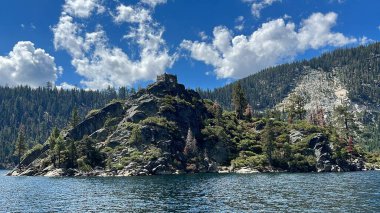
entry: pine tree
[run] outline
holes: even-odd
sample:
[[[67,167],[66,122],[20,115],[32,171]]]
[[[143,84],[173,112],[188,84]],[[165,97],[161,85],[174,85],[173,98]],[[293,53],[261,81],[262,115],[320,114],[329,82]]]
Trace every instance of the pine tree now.
[[[303,120],[305,117],[306,111],[304,108],[304,107],[306,103],[306,98],[301,95],[297,94],[292,94],[289,98],[289,103],[287,107],[288,115],[288,119],[289,123],[292,123],[296,117],[299,120]]]
[[[15,151],[15,155],[17,156],[18,164],[19,169],[21,169],[21,159],[24,154],[26,150],[25,132],[25,127],[22,125],[20,125],[19,130],[18,137],[16,142]]]
[[[62,156],[62,152],[64,149],[64,141],[62,137],[61,136],[57,138],[56,143],[54,149],[56,157],[57,155],[58,163],[58,167],[61,167]]]
[[[233,88],[232,99],[232,103],[234,107],[236,115],[238,119],[242,119],[245,108],[247,105],[247,100],[246,100],[244,92],[241,86],[240,82],[236,83]]]
[[[75,142],[74,140],[70,140],[69,142],[68,151],[67,149],[68,153],[68,168],[74,168],[76,163],[77,155],[77,151],[76,147]]]
[[[72,128],[73,128],[79,124],[80,120],[78,112],[77,107],[74,107],[73,111],[72,112],[70,124]]]
[[[343,125],[343,131],[345,134],[347,138],[349,133],[349,132],[355,128],[356,128],[356,126],[354,122],[354,118],[352,113],[350,113],[347,105],[341,105],[337,107],[336,107],[334,111],[337,117],[339,122]]]
[[[56,158],[57,158],[55,150],[56,142],[59,136],[59,132],[58,128],[54,127],[52,132],[48,140],[50,148],[50,157],[52,162],[55,168],[56,164]]]
[[[269,119],[264,129],[263,138],[265,154],[266,154],[267,158],[269,164],[272,165],[272,159],[274,148],[275,140],[275,136],[273,128],[273,120],[271,119]]]

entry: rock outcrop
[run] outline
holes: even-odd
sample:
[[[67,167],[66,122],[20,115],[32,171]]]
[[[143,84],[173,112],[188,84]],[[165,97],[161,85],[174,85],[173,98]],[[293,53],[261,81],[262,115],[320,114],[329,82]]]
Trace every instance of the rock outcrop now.
[[[29,154],[22,163],[23,167],[22,171],[15,170],[10,173],[14,175],[40,175],[51,176],[74,175],[124,176],[145,175],[168,174],[188,172],[216,172],[218,163],[214,160],[204,156],[205,151],[202,146],[201,133],[204,120],[212,115],[208,111],[199,95],[194,91],[186,89],[183,84],[178,84],[176,76],[165,74],[158,77],[156,82],[132,95],[125,103],[115,102],[108,105],[102,109],[93,111],[77,126],[62,133],[66,142],[71,141],[78,143],[86,138],[95,142],[96,146],[103,154],[103,163],[94,173],[94,170],[83,172],[80,168],[71,170],[57,169],[50,164],[42,165],[49,160],[47,155],[41,155],[50,148],[46,144],[41,152]],[[185,156],[184,149],[189,129],[198,141],[197,145],[202,151],[198,156]]]
[[[343,159],[333,159],[332,146],[329,142],[327,137],[320,133],[314,136],[309,142],[309,147],[313,149],[316,160],[316,172],[332,172],[355,171],[362,171],[364,168],[364,162],[363,157],[359,156],[351,156],[349,160]]]

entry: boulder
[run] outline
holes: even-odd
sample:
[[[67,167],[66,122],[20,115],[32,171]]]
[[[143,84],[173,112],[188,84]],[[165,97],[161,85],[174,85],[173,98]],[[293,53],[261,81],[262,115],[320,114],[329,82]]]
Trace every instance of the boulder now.
[[[48,177],[56,177],[63,176],[64,174],[64,173],[63,169],[55,169],[53,170],[48,172],[43,176]]]
[[[304,136],[300,131],[294,130],[290,130],[290,134],[289,135],[290,141],[291,143],[295,143],[301,141]]]
[[[316,171],[319,172],[330,172],[332,168],[331,150],[329,144],[328,138],[324,135],[320,133],[317,133],[309,142],[309,147],[313,149],[316,160]]]
[[[259,173],[259,172],[258,170],[246,167],[241,167],[243,168],[240,168],[234,171],[235,173],[240,174],[246,174]]]

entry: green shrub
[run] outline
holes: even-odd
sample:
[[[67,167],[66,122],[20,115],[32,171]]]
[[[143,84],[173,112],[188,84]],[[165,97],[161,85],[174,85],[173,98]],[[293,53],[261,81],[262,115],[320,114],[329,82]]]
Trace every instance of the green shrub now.
[[[141,126],[137,125],[138,126],[134,126],[131,132],[131,135],[129,139],[128,143],[132,145],[138,145],[142,143],[142,138],[141,134],[142,134],[141,130]]]
[[[89,111],[85,117],[85,118],[89,118],[89,117],[93,116],[101,111],[100,109],[94,109],[90,111]]]
[[[21,158],[21,160],[25,159],[27,156],[35,152],[41,151],[43,149],[43,145],[39,144],[35,144],[37,145],[33,146],[33,148],[27,151]]]
[[[92,167],[88,164],[87,163],[87,159],[84,157],[82,157],[78,159],[77,160],[78,169],[85,172],[89,172],[92,171]]]
[[[115,126],[120,122],[120,118],[116,117],[112,118],[107,118],[107,120],[105,122],[104,127],[111,127]]]
[[[268,165],[265,155],[257,155],[257,154],[253,152],[244,151],[239,153],[239,157],[235,158],[237,159],[232,160],[232,164],[235,168],[248,167],[252,168],[259,169],[263,167]]]
[[[176,129],[176,126],[174,122],[170,121],[169,122],[166,118],[162,117],[154,116],[156,117],[149,117],[141,121],[140,122],[141,125],[155,125],[163,127],[167,129],[171,129],[172,130]]]

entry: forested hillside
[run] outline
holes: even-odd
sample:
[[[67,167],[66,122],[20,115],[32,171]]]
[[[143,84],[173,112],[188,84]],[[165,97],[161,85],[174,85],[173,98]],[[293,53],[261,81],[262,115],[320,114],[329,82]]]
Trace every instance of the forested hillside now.
[[[257,109],[262,110],[272,107],[283,100],[296,85],[300,78],[307,73],[309,67],[327,72],[331,76],[336,76],[342,81],[349,92],[351,100],[362,103],[375,104],[380,104],[380,43],[376,43],[370,45],[347,49],[339,49],[308,61],[304,61],[281,65],[266,69],[258,73],[242,79],[224,87],[206,91],[198,90],[202,97],[213,100],[217,100],[224,108],[231,109],[231,97],[233,85],[240,82],[247,95],[249,103]]]
[[[14,154],[14,147],[20,127],[25,133],[25,137],[26,143],[29,148],[36,144],[45,142],[54,126],[55,127],[61,128],[66,125],[74,108],[77,108],[80,117],[84,117],[90,109],[102,107],[112,99],[124,99],[131,91],[123,87],[116,91],[112,88],[102,91],[88,91],[76,89],[70,90],[66,90],[54,88],[50,85],[34,89],[26,86],[12,87],[0,87],[0,163],[8,163],[13,161],[12,158]]]
[[[253,108],[254,111],[259,112],[269,108],[273,108],[289,96],[306,79],[314,73],[322,72],[324,77],[321,79],[311,79],[315,85],[321,85],[321,81],[327,81],[329,86],[322,89],[331,90],[339,85],[343,91],[347,91],[347,99],[342,105],[349,105],[347,109],[349,114],[356,118],[353,121],[358,127],[355,133],[358,138],[365,146],[368,150],[380,149],[379,138],[380,118],[379,114],[380,104],[380,43],[375,43],[370,45],[347,49],[339,49],[332,52],[323,54],[319,57],[306,61],[295,62],[266,69],[258,73],[237,81],[224,87],[206,91],[198,90],[202,97],[219,102],[224,108],[228,109],[232,108],[231,104],[232,92],[234,86],[239,82],[245,92],[249,103]],[[337,106],[323,106],[331,109]],[[316,87],[311,90],[321,90],[321,88]],[[314,100],[317,105],[319,100]],[[309,94],[315,91],[307,91]],[[309,88],[304,85],[303,88]],[[336,123],[330,123],[332,126]]]

